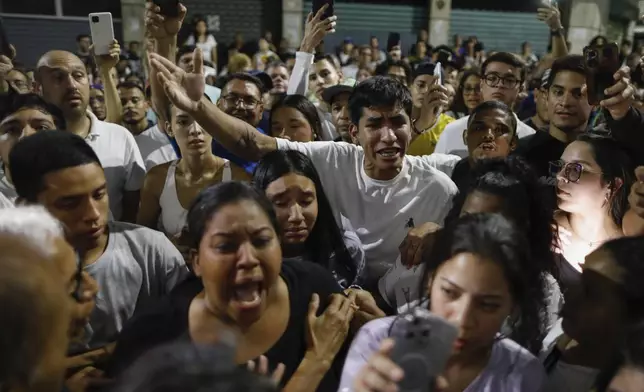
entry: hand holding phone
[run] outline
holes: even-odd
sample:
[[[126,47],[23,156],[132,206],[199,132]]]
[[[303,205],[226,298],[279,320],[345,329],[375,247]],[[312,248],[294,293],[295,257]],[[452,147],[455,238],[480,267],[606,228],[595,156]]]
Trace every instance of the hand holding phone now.
[[[313,15],[316,15],[319,10],[325,5],[328,5],[328,7],[325,11],[321,19],[322,20],[324,20],[334,15],[335,11],[334,10],[334,0],[313,0]]]
[[[586,71],[586,77],[588,101],[590,105],[599,105],[601,101],[607,98],[604,91],[615,84],[614,74],[620,69],[619,53],[619,49],[616,43],[612,43],[606,45],[592,46],[586,47],[583,52],[584,64]]]
[[[93,13],[89,14],[90,29],[94,51],[95,55],[100,56],[110,54],[110,47],[113,43],[115,39],[112,19],[112,15],[108,12],[102,13]]]
[[[160,10],[161,15],[168,17],[175,18],[179,16],[179,0],[153,0],[154,4],[158,6]]]
[[[442,66],[441,62],[438,62],[435,66],[433,75],[435,78],[437,84],[442,86],[443,85],[442,74]]]

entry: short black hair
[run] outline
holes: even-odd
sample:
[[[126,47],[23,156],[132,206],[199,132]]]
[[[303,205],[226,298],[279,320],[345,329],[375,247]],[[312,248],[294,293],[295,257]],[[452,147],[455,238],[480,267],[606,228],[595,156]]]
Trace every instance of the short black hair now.
[[[30,108],[39,110],[52,116],[55,124],[58,129],[62,130],[66,129],[66,123],[62,111],[57,107],[47,102],[39,95],[34,93],[20,94],[13,92],[0,96],[1,107],[0,112],[0,121],[4,120],[8,116],[19,111],[20,110]]]
[[[363,113],[363,108],[374,107],[389,107],[398,105],[403,108],[408,115],[411,116],[412,104],[411,92],[400,82],[391,78],[382,76],[376,76],[365,80],[357,85],[350,96],[348,106],[351,122],[357,125]]]
[[[517,120],[510,107],[504,103],[499,101],[485,101],[474,108],[469,117],[467,124],[468,128],[474,120],[477,115],[483,112],[491,110],[499,110],[505,113],[510,119],[510,125],[513,132],[513,137],[517,137],[517,129],[518,125]]]
[[[280,60],[276,60],[271,62],[266,66],[266,70],[267,72],[270,68],[281,67],[286,68],[288,71],[288,68],[286,64]]]
[[[553,62],[548,79],[547,86],[548,90],[552,85],[558,73],[566,71],[573,72],[586,76],[586,69],[584,64],[584,60],[583,56],[579,55],[568,55],[557,59]]]
[[[314,64],[321,61],[328,61],[331,65],[332,66],[337,69],[335,60],[333,56],[329,54],[316,54],[314,57]]]
[[[76,38],[76,42],[80,42],[82,39],[87,38],[91,39],[91,37],[87,34],[78,34]]]
[[[486,59],[486,61],[482,64],[481,69],[481,73],[482,77],[485,77],[488,65],[492,63],[496,62],[505,64],[520,70],[521,78],[522,82],[525,78],[525,73],[526,69],[525,62],[515,55],[511,53],[507,52],[497,52]]]
[[[142,86],[138,83],[131,81],[127,81],[120,83],[117,87],[117,89],[136,89],[140,90],[143,94],[145,97],[146,93],[146,92],[143,86]]]
[[[384,76],[388,76],[389,70],[393,67],[401,67],[405,72],[406,79],[408,84],[411,84],[413,81],[413,73],[411,68],[407,62],[399,60],[392,60],[390,59],[382,63],[377,66],[375,72],[376,75]]]
[[[257,86],[260,92],[260,97],[268,91],[265,85],[258,77],[251,75],[247,73],[235,73],[230,75],[225,78],[225,81],[222,86],[222,91],[227,84],[234,80],[239,80],[252,83]]]
[[[9,158],[9,168],[14,186],[19,197],[29,202],[36,202],[38,195],[44,190],[44,178],[47,174],[69,168],[94,163],[101,166],[100,160],[94,151],[83,138],[69,132],[57,130],[50,130],[36,133],[21,140],[11,150]]]
[[[191,54],[196,50],[196,46],[192,45],[183,45],[177,50],[176,61],[179,61],[180,58],[186,54],[190,53]]]

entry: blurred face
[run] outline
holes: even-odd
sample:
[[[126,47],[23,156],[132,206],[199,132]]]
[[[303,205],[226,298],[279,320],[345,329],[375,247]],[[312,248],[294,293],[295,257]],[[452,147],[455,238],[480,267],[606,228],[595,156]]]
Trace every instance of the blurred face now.
[[[369,48],[365,47],[360,49],[359,59],[359,63],[363,65],[366,65],[372,62],[372,55],[373,53],[371,48]]]
[[[592,148],[587,142],[575,141],[566,147],[561,157],[561,168],[557,167],[553,168],[553,175],[556,171],[558,206],[561,210],[571,213],[586,213],[590,211],[596,211],[609,208],[606,201],[612,196],[608,185],[602,180],[601,169],[595,160]],[[572,182],[568,178],[574,178],[579,174],[578,182]]]
[[[61,109],[66,117],[77,118],[85,115],[89,102],[89,82],[85,66],[79,58],[70,53],[64,52],[57,52],[50,55],[47,64],[39,69],[41,80],[41,85],[42,95],[45,100]]]
[[[425,42],[423,41],[416,43],[416,53],[418,58],[425,58],[427,55],[427,46]]]
[[[369,70],[363,68],[359,70],[356,76],[356,79],[358,83],[359,83],[371,77],[372,76]]]
[[[390,66],[388,72],[388,76],[393,79],[397,80],[406,86],[408,85],[407,80],[407,76],[406,72],[404,68],[400,66]]]
[[[89,322],[91,314],[95,305],[95,300],[98,290],[98,286],[96,282],[87,272],[83,271],[79,280],[76,253],[66,240],[61,237],[54,240],[54,265],[61,274],[61,279],[69,294],[70,309],[72,309],[69,336],[72,340],[79,340],[84,337],[85,327]]]
[[[444,318],[459,328],[459,334],[453,349],[453,355],[466,357],[473,353],[486,352],[494,342],[496,336],[506,318],[511,314],[513,303],[509,286],[502,267],[492,261],[470,253],[460,253],[441,265],[429,285],[428,290],[431,298],[430,309],[432,313]]]
[[[506,158],[516,146],[516,132],[512,127],[511,118],[512,114],[506,113],[498,109],[494,109],[478,113],[471,121],[465,133],[465,143],[467,144],[470,157],[475,161],[486,158]]]
[[[78,47],[81,52],[88,52],[91,44],[91,39],[88,37],[82,37],[78,42]]]
[[[350,122],[348,108],[348,104],[350,93],[347,92],[336,95],[333,99],[331,106],[332,121],[337,131],[344,141],[352,143],[352,139],[350,133]]]
[[[503,202],[501,198],[492,194],[475,190],[468,194],[461,210],[460,216],[482,213],[495,213],[501,211],[503,206]]]
[[[269,50],[269,45],[267,40],[263,38],[258,41],[259,49],[260,51],[265,52]]]
[[[428,91],[431,86],[437,83],[437,79],[431,75],[420,75],[415,78],[413,85],[411,90],[413,103],[416,108],[422,108],[426,104],[427,96]]]
[[[349,42],[345,42],[343,46],[343,49],[345,54],[349,54],[353,51],[354,47],[353,43]]]
[[[149,106],[142,91],[137,88],[121,88],[119,91],[121,102],[123,109],[123,123],[130,125],[135,125],[145,121],[147,124],[147,113]]]
[[[388,180],[394,178],[399,172],[403,164],[403,158],[411,140],[410,125],[410,119],[404,109],[399,107],[380,107],[364,108],[358,125],[351,124],[351,135],[358,140],[359,144],[363,147],[365,156],[365,172],[371,177],[377,180]]]
[[[539,88],[534,90],[535,99],[536,105],[537,116],[543,121],[547,123],[549,122],[548,103],[548,91]]]
[[[191,53],[186,53],[180,57],[177,65],[183,70],[186,72],[190,73],[194,70],[193,61],[193,54]]]
[[[202,279],[205,290],[205,300],[212,311],[231,319],[241,326],[247,326],[257,321],[267,307],[267,300],[276,288],[282,261],[282,254],[278,236],[266,213],[253,201],[243,200],[236,203],[223,206],[213,216],[207,224],[204,234],[193,262],[196,275]]]
[[[448,101],[448,107],[451,107],[452,103],[453,104],[456,93],[456,92],[452,84],[445,84],[445,87],[447,91]]]
[[[310,142],[315,140],[316,136],[311,126],[306,118],[301,112],[294,108],[283,106],[272,112],[271,119],[271,133],[274,137],[281,138],[292,141],[303,142]]]
[[[171,112],[171,124],[167,124],[166,131],[172,137],[176,140],[182,155],[188,155],[199,156],[212,153],[212,137],[186,112],[172,105]]]
[[[105,120],[106,116],[106,107],[105,103],[104,94],[102,90],[96,89],[90,89],[90,99],[89,101],[91,110],[96,116],[101,121]]]
[[[475,75],[470,75],[465,81],[463,89],[463,100],[467,109],[471,112],[475,108],[482,102],[481,89],[481,79]]]
[[[131,42],[129,46],[129,48],[130,52],[137,53],[138,53],[139,49],[139,43],[137,42]]]
[[[579,73],[567,71],[562,71],[557,73],[549,90],[547,98],[548,102],[548,112],[551,124],[562,131],[568,133],[579,130],[586,127],[590,114],[592,108],[588,103],[586,95],[582,95],[582,88],[586,82],[586,77]]]
[[[371,41],[371,46],[375,48],[377,48],[379,45],[379,41],[377,37],[372,37],[370,43]]]
[[[640,392],[644,391],[643,387],[644,385],[644,370],[635,366],[625,366],[620,369],[611,382],[608,389],[608,392]]]
[[[21,72],[16,70],[12,70],[6,75],[5,79],[7,82],[14,90],[20,94],[25,94],[31,92],[31,84],[27,76]]]
[[[207,32],[207,26],[205,22],[203,21],[199,21],[196,25],[196,30],[199,35],[205,35]]]
[[[486,73],[481,80],[481,89],[483,101],[500,101],[511,107],[514,103],[519,92],[520,92],[521,70],[505,63],[497,62],[493,62],[487,65]]]
[[[315,95],[318,99],[322,100],[321,93],[327,88],[339,84],[342,78],[341,74],[328,60],[324,59],[314,64],[309,75],[309,88]]]
[[[403,60],[402,59],[402,49],[400,45],[394,45],[389,52],[390,57],[394,60],[397,61]]]
[[[226,113],[244,121],[255,127],[260,123],[263,111],[262,96],[258,87],[251,82],[235,79],[227,83],[222,91],[221,97],[218,102],[218,107]]]
[[[622,328],[627,314],[627,309],[623,292],[622,281],[624,272],[614,259],[611,253],[600,247],[586,257],[579,286],[572,289],[562,311],[562,326],[565,333],[582,344],[588,344],[595,345],[612,337],[619,337],[623,332]]]
[[[290,173],[269,184],[265,191],[267,196],[271,201],[275,209],[280,226],[283,230],[283,234],[281,242],[285,250],[292,246],[303,245],[309,236],[316,222],[318,214],[318,205],[315,185],[312,180],[302,175]]]
[[[56,129],[54,118],[50,114],[35,108],[23,108],[14,113],[8,115],[0,124],[0,158],[5,165],[9,165],[9,155],[11,150],[16,143],[24,137],[29,136],[37,132]]]
[[[282,66],[276,66],[268,69],[267,73],[271,77],[273,84],[273,89],[271,90],[271,94],[279,94],[286,93],[288,88],[288,83],[290,75],[288,69]]]
[[[46,207],[49,212],[62,223],[66,231],[67,240],[77,249],[94,249],[105,232],[109,209],[106,180],[102,167],[95,163],[63,169],[47,174],[44,178],[44,189],[38,196],[37,202]]]

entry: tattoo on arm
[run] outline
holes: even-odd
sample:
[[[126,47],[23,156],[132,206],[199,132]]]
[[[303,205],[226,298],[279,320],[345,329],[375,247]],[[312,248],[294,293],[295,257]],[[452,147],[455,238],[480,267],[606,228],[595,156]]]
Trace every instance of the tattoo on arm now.
[[[257,131],[246,128],[239,136],[235,146],[238,152],[245,157],[247,157],[252,160],[259,160],[263,155],[260,144]]]

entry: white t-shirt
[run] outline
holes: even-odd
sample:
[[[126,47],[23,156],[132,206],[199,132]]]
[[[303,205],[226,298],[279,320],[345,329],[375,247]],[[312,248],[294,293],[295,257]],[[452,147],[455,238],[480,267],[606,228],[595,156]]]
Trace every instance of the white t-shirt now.
[[[8,200],[14,204],[17,198],[17,194],[15,188],[11,182],[7,179],[4,169],[4,165],[0,169],[0,193]]]
[[[212,34],[208,34],[207,38],[205,42],[196,42],[194,35],[190,35],[186,41],[184,45],[191,46],[193,45],[202,50],[203,56],[204,61],[212,63],[213,59],[212,58],[212,50],[217,47],[217,42]],[[216,69],[217,64],[213,64]]]
[[[398,248],[406,236],[410,225],[419,225],[426,222],[437,222],[441,225],[451,206],[453,197],[457,192],[457,188],[446,173],[450,173],[458,157],[436,154],[419,157],[405,156],[402,170],[394,179],[386,181],[375,180],[367,176],[364,170],[364,153],[362,147],[342,142],[320,142],[298,143],[277,138],[277,145],[280,150],[297,150],[308,156],[314,164],[320,176],[326,194],[333,208],[336,220],[340,224],[340,215],[345,216],[350,222],[362,242],[366,255],[366,280],[376,279],[382,276],[395,261],[399,253]]]
[[[167,135],[159,129],[157,124],[134,137],[139,149],[144,162],[146,171],[150,170],[152,167],[178,159],[177,155]]]
[[[2,193],[0,191],[0,209],[7,208],[12,208],[14,207],[14,203],[10,200]]]
[[[120,220],[122,213],[122,203],[124,191],[140,191],[145,175],[145,167],[139,149],[133,136],[128,130],[119,125],[98,120],[94,114],[88,111],[87,114],[92,122],[86,141],[95,151],[104,169],[108,187],[110,211],[115,220]]]
[[[447,125],[441,135],[435,149],[435,153],[450,154],[454,154],[463,158],[468,156],[468,149],[463,140],[463,133],[467,128],[469,116],[465,116]],[[519,138],[522,138],[534,134],[536,131],[521,121],[520,122],[517,117],[517,134]]]

